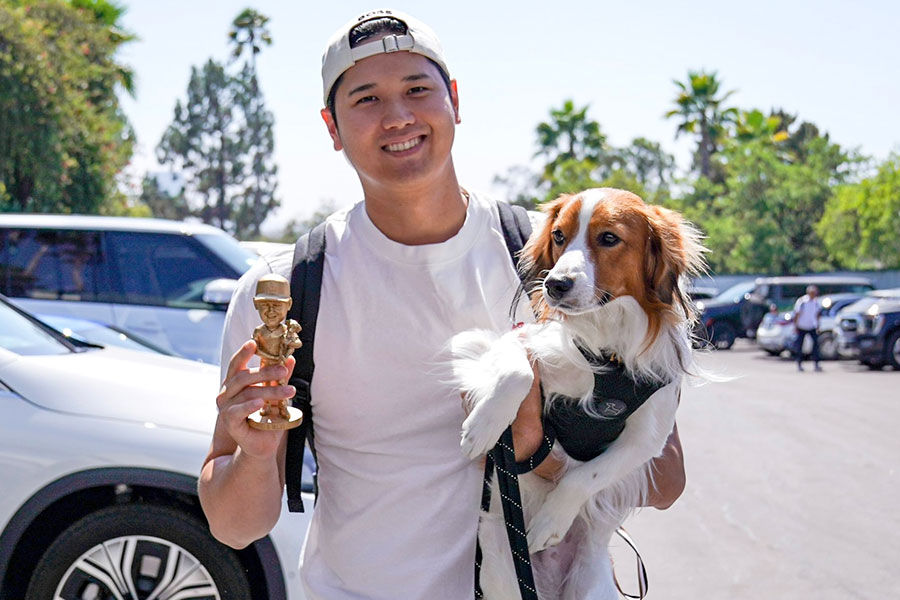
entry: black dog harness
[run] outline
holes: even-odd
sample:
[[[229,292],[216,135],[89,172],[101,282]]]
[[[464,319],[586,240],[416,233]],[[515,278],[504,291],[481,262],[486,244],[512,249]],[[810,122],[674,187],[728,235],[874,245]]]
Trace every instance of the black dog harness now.
[[[627,418],[639,409],[647,399],[667,383],[656,381],[637,381],[630,376],[622,363],[614,358],[600,354],[596,355],[579,346],[582,354],[594,372],[593,398],[590,404],[591,414],[580,406],[576,399],[563,397],[555,398],[544,421],[549,423],[559,442],[569,456],[580,461],[588,461],[600,455],[615,441],[625,428]]]

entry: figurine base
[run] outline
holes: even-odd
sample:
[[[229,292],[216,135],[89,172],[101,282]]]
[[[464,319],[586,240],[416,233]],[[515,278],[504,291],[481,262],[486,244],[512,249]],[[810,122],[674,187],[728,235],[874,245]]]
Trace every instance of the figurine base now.
[[[286,430],[294,428],[302,424],[303,414],[301,410],[290,406],[286,408],[290,414],[290,419],[284,419],[278,414],[263,416],[257,411],[248,416],[247,420],[250,427],[261,430]]]

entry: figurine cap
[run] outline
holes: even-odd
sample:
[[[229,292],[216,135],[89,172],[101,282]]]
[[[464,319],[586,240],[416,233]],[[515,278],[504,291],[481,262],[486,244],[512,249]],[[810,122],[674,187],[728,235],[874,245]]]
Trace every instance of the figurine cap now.
[[[256,288],[256,293],[253,299],[254,301],[272,301],[291,302],[290,289],[290,285],[287,279],[279,275],[272,274],[262,276],[258,281]]]
[[[432,60],[449,76],[449,70],[443,55],[442,45],[434,31],[424,23],[400,11],[389,9],[381,9],[363,13],[345,24],[332,36],[323,55],[322,62],[323,97],[326,104],[332,88],[339,77],[360,60],[376,54],[406,51],[422,55]],[[350,45],[350,31],[363,22],[386,17],[398,20],[406,26],[407,32],[401,35],[391,34],[376,40],[364,42],[353,48]]]

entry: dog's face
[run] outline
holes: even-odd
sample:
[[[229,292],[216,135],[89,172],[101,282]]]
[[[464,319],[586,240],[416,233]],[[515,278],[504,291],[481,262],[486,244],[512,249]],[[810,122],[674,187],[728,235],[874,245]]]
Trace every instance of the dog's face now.
[[[531,238],[523,251],[523,261],[530,277],[542,284],[538,305],[542,313],[555,312],[569,317],[597,310],[609,302],[624,296],[632,296],[651,318],[678,302],[689,312],[689,302],[678,286],[681,275],[702,270],[702,252],[697,233],[675,212],[656,206],[646,205],[638,196],[626,191],[608,188],[601,188],[561,197],[543,207],[548,217],[543,228]]]

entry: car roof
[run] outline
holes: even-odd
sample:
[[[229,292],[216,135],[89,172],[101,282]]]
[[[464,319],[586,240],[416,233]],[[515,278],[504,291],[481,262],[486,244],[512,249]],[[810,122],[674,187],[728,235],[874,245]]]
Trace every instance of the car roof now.
[[[85,215],[43,214],[8,214],[0,214],[0,227],[11,228],[38,228],[70,230],[104,230],[165,233],[178,233],[187,235],[202,234],[224,234],[221,229],[207,224],[152,218],[121,217]]]
[[[755,284],[788,284],[792,283],[809,284],[842,283],[872,285],[871,280],[864,277],[825,275],[815,275],[813,276],[792,276],[760,277],[755,280]]]

